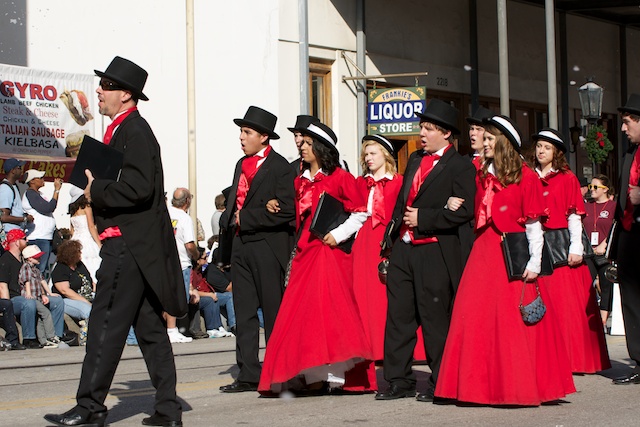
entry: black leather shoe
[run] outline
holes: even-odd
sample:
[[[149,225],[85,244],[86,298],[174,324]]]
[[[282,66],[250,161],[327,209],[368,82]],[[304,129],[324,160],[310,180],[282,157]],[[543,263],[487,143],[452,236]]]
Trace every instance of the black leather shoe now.
[[[77,412],[75,408],[62,414],[48,414],[44,416],[44,419],[58,426],[69,426],[92,427],[103,427],[107,416],[107,412],[92,413],[86,416],[84,416]]]
[[[10,344],[9,350],[26,350],[27,348],[26,346],[18,342],[14,344]]]
[[[410,397],[415,397],[416,393],[415,389],[403,389],[396,385],[392,385],[386,392],[378,392],[375,396],[375,400],[391,400]]]
[[[421,393],[417,395],[416,400],[422,402],[433,402],[434,400],[434,390],[433,388],[429,388],[425,393]]]
[[[613,384],[618,385],[636,384],[640,384],[640,373],[634,372],[630,374],[629,375],[613,379]]]
[[[28,349],[42,349],[43,346],[35,339],[24,339],[23,341],[23,345]]]
[[[182,421],[168,420],[164,417],[156,413],[153,414],[153,415],[142,420],[142,425],[150,426],[173,427],[182,427],[183,425]]]
[[[231,384],[219,387],[221,392],[230,393],[243,392],[258,391],[258,383],[236,381]]]

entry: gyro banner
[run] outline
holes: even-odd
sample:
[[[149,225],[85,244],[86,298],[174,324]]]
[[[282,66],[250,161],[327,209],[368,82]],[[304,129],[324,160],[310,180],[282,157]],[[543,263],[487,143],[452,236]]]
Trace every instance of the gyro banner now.
[[[27,156],[65,158],[73,158],[77,155],[83,135],[95,135],[96,98],[93,75],[62,73],[0,64],[0,158],[14,157],[20,159]]]

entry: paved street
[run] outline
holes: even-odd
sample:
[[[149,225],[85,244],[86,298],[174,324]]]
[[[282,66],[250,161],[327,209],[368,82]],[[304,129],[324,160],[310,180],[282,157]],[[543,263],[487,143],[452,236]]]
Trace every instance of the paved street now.
[[[418,402],[412,399],[378,402],[370,395],[309,397],[290,399],[259,398],[257,393],[221,394],[218,387],[232,381],[235,374],[234,338],[200,340],[187,344],[174,344],[178,374],[178,393],[183,402],[185,426],[319,426],[323,425],[402,426],[424,425],[459,426],[637,426],[640,418],[640,385],[613,386],[609,378],[625,373],[629,362],[623,337],[608,337],[609,349],[615,367],[601,375],[574,377],[578,392],[570,396],[560,405],[518,409],[444,406]],[[36,350],[0,352],[0,426],[46,426],[43,414],[62,412],[72,407],[85,348],[73,347],[66,350]],[[109,409],[108,423],[117,426],[139,426],[143,418],[152,411],[153,391],[138,347],[126,347],[107,402]],[[419,365],[419,389],[424,389],[428,376],[428,368]],[[382,370],[378,376],[382,382]]]

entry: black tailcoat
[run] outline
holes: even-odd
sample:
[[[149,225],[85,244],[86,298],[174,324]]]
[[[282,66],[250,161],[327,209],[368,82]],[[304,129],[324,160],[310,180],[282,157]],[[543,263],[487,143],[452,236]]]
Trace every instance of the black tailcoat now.
[[[400,230],[414,176],[418,171],[422,158],[422,152],[415,152],[410,157],[400,193],[394,209],[393,219],[386,232],[393,244],[388,271],[387,287],[388,309],[385,336],[384,375],[387,381],[403,389],[415,390],[416,379],[411,367],[412,356],[416,341],[416,328],[421,325],[429,364],[432,371],[430,386],[435,386],[450,320],[453,299],[464,267],[463,250],[459,236],[459,227],[467,227],[474,214],[475,180],[475,167],[451,147],[444,154],[424,180],[411,206],[418,209],[418,226],[413,229],[414,238],[437,237],[437,242],[421,245],[415,245],[401,241]],[[444,208],[450,196],[464,198],[464,203],[456,212]]]
[[[618,271],[623,317],[625,329],[627,346],[630,358],[636,363],[636,372],[640,372],[640,219],[640,205],[635,206],[633,212],[633,220],[630,232],[624,230],[620,223],[627,202],[627,192],[629,184],[636,186],[640,185],[640,182],[630,182],[630,172],[634,157],[639,145],[633,145],[625,156],[620,181],[621,185],[616,212],[616,219],[618,223],[618,231],[615,251],[618,264]]]
[[[254,176],[239,215],[240,219],[239,231],[233,242],[231,257],[231,271],[236,319],[236,358],[240,370],[238,381],[258,383],[260,377],[261,367],[258,359],[259,339],[257,309],[262,307],[264,318],[265,339],[269,339],[284,292],[284,275],[292,248],[293,230],[290,224],[295,218],[294,171],[284,157],[272,149]],[[230,230],[235,221],[237,189],[241,174],[243,157],[236,165],[233,183],[225,210],[221,217],[221,226]],[[280,211],[274,214],[267,211],[266,204],[271,199],[278,199]]]

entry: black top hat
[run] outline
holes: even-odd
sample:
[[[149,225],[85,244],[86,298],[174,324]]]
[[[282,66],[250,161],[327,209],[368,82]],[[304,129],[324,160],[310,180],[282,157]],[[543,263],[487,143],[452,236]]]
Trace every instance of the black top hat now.
[[[484,120],[483,119],[483,123],[492,125],[499,129],[507,138],[518,153],[521,151],[522,139],[519,131],[516,124],[509,117],[501,115],[496,115],[492,117]]]
[[[93,70],[97,76],[109,79],[126,89],[131,91],[137,99],[147,101],[148,97],[142,92],[146,82],[148,74],[145,70],[136,64],[128,60],[118,56],[116,56],[109,65],[104,73],[97,70]]]
[[[457,127],[458,119],[458,110],[446,102],[436,99],[432,99],[427,106],[424,113],[414,113],[423,121],[427,121],[433,123],[451,131],[454,134],[461,133]]]
[[[483,120],[491,117],[495,115],[492,111],[480,105],[476,111],[475,111],[471,117],[467,117],[466,120],[469,125],[476,125],[483,126]]]
[[[589,181],[586,177],[582,177],[578,179],[580,180],[579,181],[580,187],[585,187],[589,185]]]
[[[566,144],[562,135],[557,130],[550,128],[543,128],[536,134],[532,135],[533,141],[543,140],[551,143],[559,149],[565,154],[567,150]]]
[[[328,147],[338,152],[337,146],[337,139],[334,132],[327,126],[320,122],[315,123],[310,123],[306,129],[301,129],[300,131],[303,135],[307,135],[312,137]]]
[[[269,135],[270,139],[280,139],[279,135],[274,132],[275,126],[277,121],[277,117],[271,113],[265,110],[255,106],[250,106],[243,119],[234,119],[234,123],[239,126],[245,126],[254,129],[259,132]]]
[[[321,121],[317,117],[309,115],[298,115],[294,127],[288,127],[287,129],[292,132],[301,132],[301,130],[306,129],[310,123],[317,123]]]
[[[640,94],[632,93],[629,97],[627,103],[622,107],[618,107],[618,111],[622,113],[628,113],[640,116]]]
[[[381,145],[393,156],[394,152],[395,151],[392,143],[386,138],[382,135],[378,134],[373,134],[375,135],[367,135],[363,137],[362,142],[370,140],[373,141],[377,142]]]

